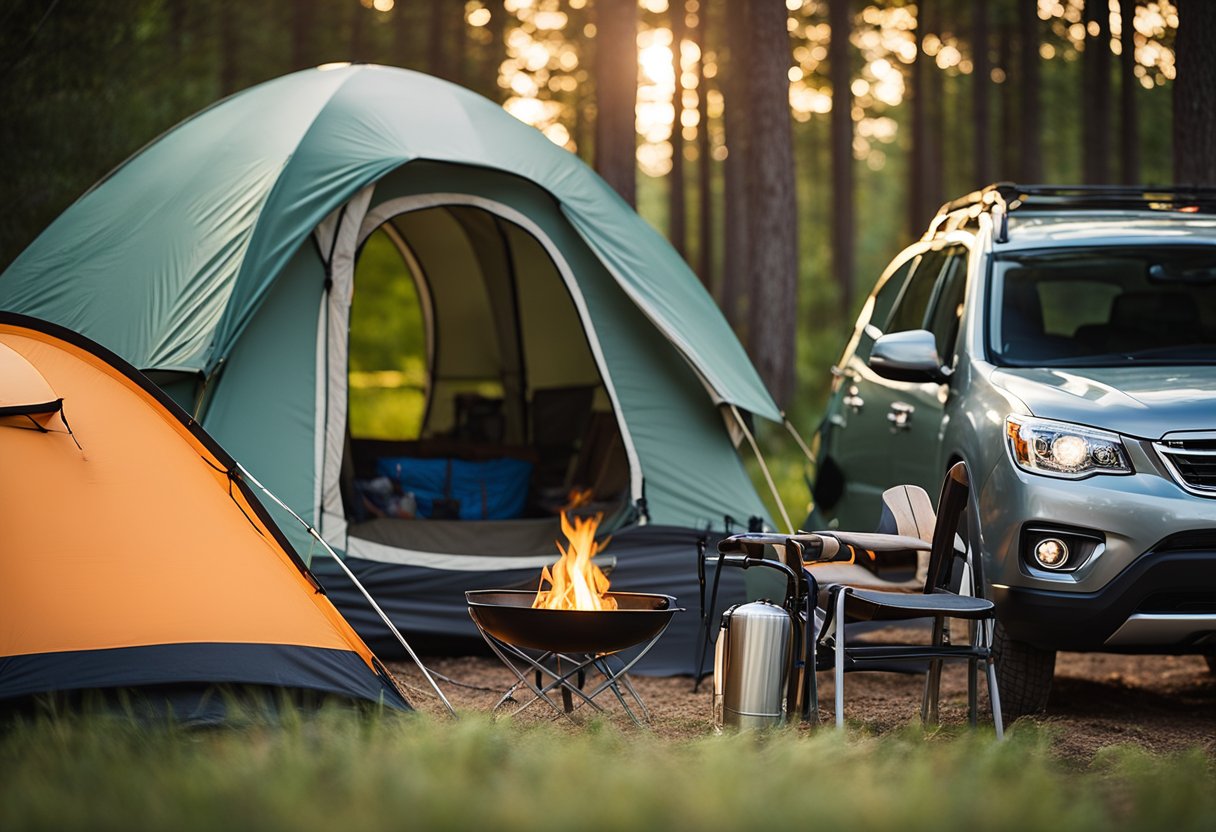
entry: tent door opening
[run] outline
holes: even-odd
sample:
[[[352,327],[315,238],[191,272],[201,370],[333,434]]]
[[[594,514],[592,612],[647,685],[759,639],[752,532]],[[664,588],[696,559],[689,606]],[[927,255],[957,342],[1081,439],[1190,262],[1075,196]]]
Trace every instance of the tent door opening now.
[[[630,503],[630,465],[620,423],[580,312],[557,265],[537,237],[516,223],[479,205],[427,206],[387,216],[361,237],[353,264],[345,351],[347,408],[342,445],[339,492],[348,537],[399,549],[432,552],[468,551],[470,533],[494,533],[502,555],[551,550],[560,510],[618,512]]]

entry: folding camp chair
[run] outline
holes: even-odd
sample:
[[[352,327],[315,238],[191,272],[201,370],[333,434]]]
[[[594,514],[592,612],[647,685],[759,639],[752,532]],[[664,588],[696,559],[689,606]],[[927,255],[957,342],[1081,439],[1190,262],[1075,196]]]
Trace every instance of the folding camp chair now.
[[[887,669],[892,662],[915,660],[929,662],[921,715],[926,725],[937,721],[942,663],[948,659],[968,661],[968,698],[970,723],[977,723],[978,666],[981,661],[985,664],[992,715],[998,739],[1004,735],[992,648],[995,608],[990,600],[979,596],[983,580],[977,580],[978,564],[971,561],[975,554],[966,546],[956,547],[956,536],[969,496],[969,479],[965,463],[959,462],[948,471],[939,500],[926,577],[921,594],[870,589],[835,583],[824,587],[826,619],[817,639],[817,664],[830,656],[835,675],[835,709],[837,726],[843,726],[844,675],[847,670]],[[845,620],[884,622],[907,621],[932,618],[932,639],[930,645],[847,643]],[[971,644],[951,644],[948,623],[951,618],[974,622]],[[961,570],[964,580],[970,583],[971,595],[962,595],[952,589],[955,560],[961,560],[968,568]]]
[[[798,577],[796,586],[791,579],[784,607],[803,616],[804,631],[812,630],[792,652],[801,668],[835,671],[835,724],[843,726],[843,681],[846,670],[890,670],[911,661],[929,663],[922,709],[922,722],[937,722],[942,662],[967,659],[969,668],[969,715],[972,725],[977,722],[979,661],[984,662],[997,737],[1004,737],[991,646],[995,619],[992,601],[978,596],[978,565],[970,562],[972,554],[966,547],[955,547],[957,532],[969,494],[966,466],[961,462],[950,469],[944,482],[931,542],[907,535],[873,534],[827,531],[788,535],[751,533],[736,535],[719,543],[720,563],[745,568],[763,565],[763,548],[772,546],[783,569]],[[815,573],[827,573],[842,561],[851,561],[858,550],[873,553],[930,549],[926,575],[919,592],[909,592],[904,584],[897,590],[861,586],[844,583],[825,583],[821,589]],[[929,645],[860,643],[847,644],[845,620],[885,622],[924,620],[933,620],[932,639]],[[804,671],[802,688],[803,718],[817,717],[817,695],[813,671]],[[951,644],[947,623],[951,618],[974,622],[974,636],[968,645]],[[959,571],[972,594],[963,595],[951,589],[956,559],[966,567]]]

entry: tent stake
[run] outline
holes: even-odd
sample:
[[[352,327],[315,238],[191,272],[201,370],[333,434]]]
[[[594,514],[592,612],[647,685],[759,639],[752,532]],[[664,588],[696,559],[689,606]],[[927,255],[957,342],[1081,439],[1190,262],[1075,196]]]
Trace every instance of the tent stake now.
[[[403,635],[340,557],[319,534],[314,527],[302,518],[259,481],[241,464],[237,463],[238,468],[244,477],[269,497],[273,502],[286,511],[305,528],[308,532],[324,549],[339,566],[394,635],[434,690],[451,716],[456,717],[456,712],[428,670]]]

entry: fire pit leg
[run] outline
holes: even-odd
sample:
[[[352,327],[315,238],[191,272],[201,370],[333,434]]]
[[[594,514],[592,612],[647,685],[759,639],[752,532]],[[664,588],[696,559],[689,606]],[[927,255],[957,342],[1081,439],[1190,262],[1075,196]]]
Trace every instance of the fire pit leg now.
[[[514,646],[500,641],[483,630],[482,635],[492,650],[516,676],[518,680],[503,696],[492,710],[496,713],[507,701],[513,699],[514,692],[522,687],[528,689],[534,697],[513,711],[512,715],[518,714],[538,700],[542,700],[558,713],[569,717],[574,708],[574,703],[571,697],[569,709],[564,710],[549,697],[549,693],[556,690],[562,691],[563,700],[575,694],[596,710],[602,712],[603,708],[582,691],[574,687],[570,679],[586,669],[593,659],[578,661],[565,654],[546,653],[535,659]],[[543,664],[550,659],[557,661],[563,659],[575,665],[566,672],[552,670]],[[522,661],[528,666],[522,671],[516,667],[514,660]],[[531,680],[529,671],[534,671],[539,681],[535,685]],[[553,680],[542,686],[539,682],[544,676]]]
[[[610,690],[631,721],[644,728],[651,718],[649,711],[627,676],[628,672],[657,642],[662,633],[658,633],[639,654],[627,663],[612,655],[573,656],[568,654],[548,652],[534,658],[515,646],[501,641],[482,629],[483,638],[498,657],[515,675],[518,681],[503,695],[492,710],[497,713],[513,696],[516,691],[525,687],[534,697],[514,710],[511,715],[517,715],[538,700],[542,700],[557,712],[571,719],[578,705],[585,704],[602,713],[604,708],[592,700]],[[596,670],[605,678],[589,692],[583,689],[586,682],[588,667]],[[560,706],[548,695],[559,690],[562,702]],[[626,697],[626,693],[636,703],[641,719]],[[615,670],[609,662],[614,659],[622,665]],[[556,670],[545,665],[552,660],[557,666]],[[562,671],[562,661],[569,663],[569,669]],[[516,661],[525,662],[523,670],[516,666]],[[546,684],[541,684],[545,678],[551,680]],[[575,697],[582,701],[576,704]]]
[[[565,713],[569,714],[573,712],[573,698],[568,686],[563,684],[561,687],[561,695],[563,706]],[[581,668],[577,671],[578,685],[582,689],[585,674]],[[561,673],[561,658],[557,658],[557,672]]]

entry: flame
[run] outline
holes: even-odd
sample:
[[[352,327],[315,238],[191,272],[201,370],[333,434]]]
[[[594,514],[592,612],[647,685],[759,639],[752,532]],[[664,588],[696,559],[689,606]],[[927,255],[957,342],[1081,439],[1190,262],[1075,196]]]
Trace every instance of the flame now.
[[[543,568],[540,587],[532,607],[544,609],[597,611],[617,609],[616,599],[606,596],[610,583],[603,571],[591,559],[607,545],[608,541],[597,542],[594,537],[603,514],[588,518],[574,517],[573,524],[564,511],[561,515],[562,530],[568,541],[568,548],[564,548],[560,542],[556,544],[561,556],[553,566]],[[546,581],[551,588],[545,590]]]
[[[561,508],[562,514],[587,505],[590,505],[594,497],[594,493],[592,489],[588,488],[580,488],[575,486],[568,492],[566,505]]]

